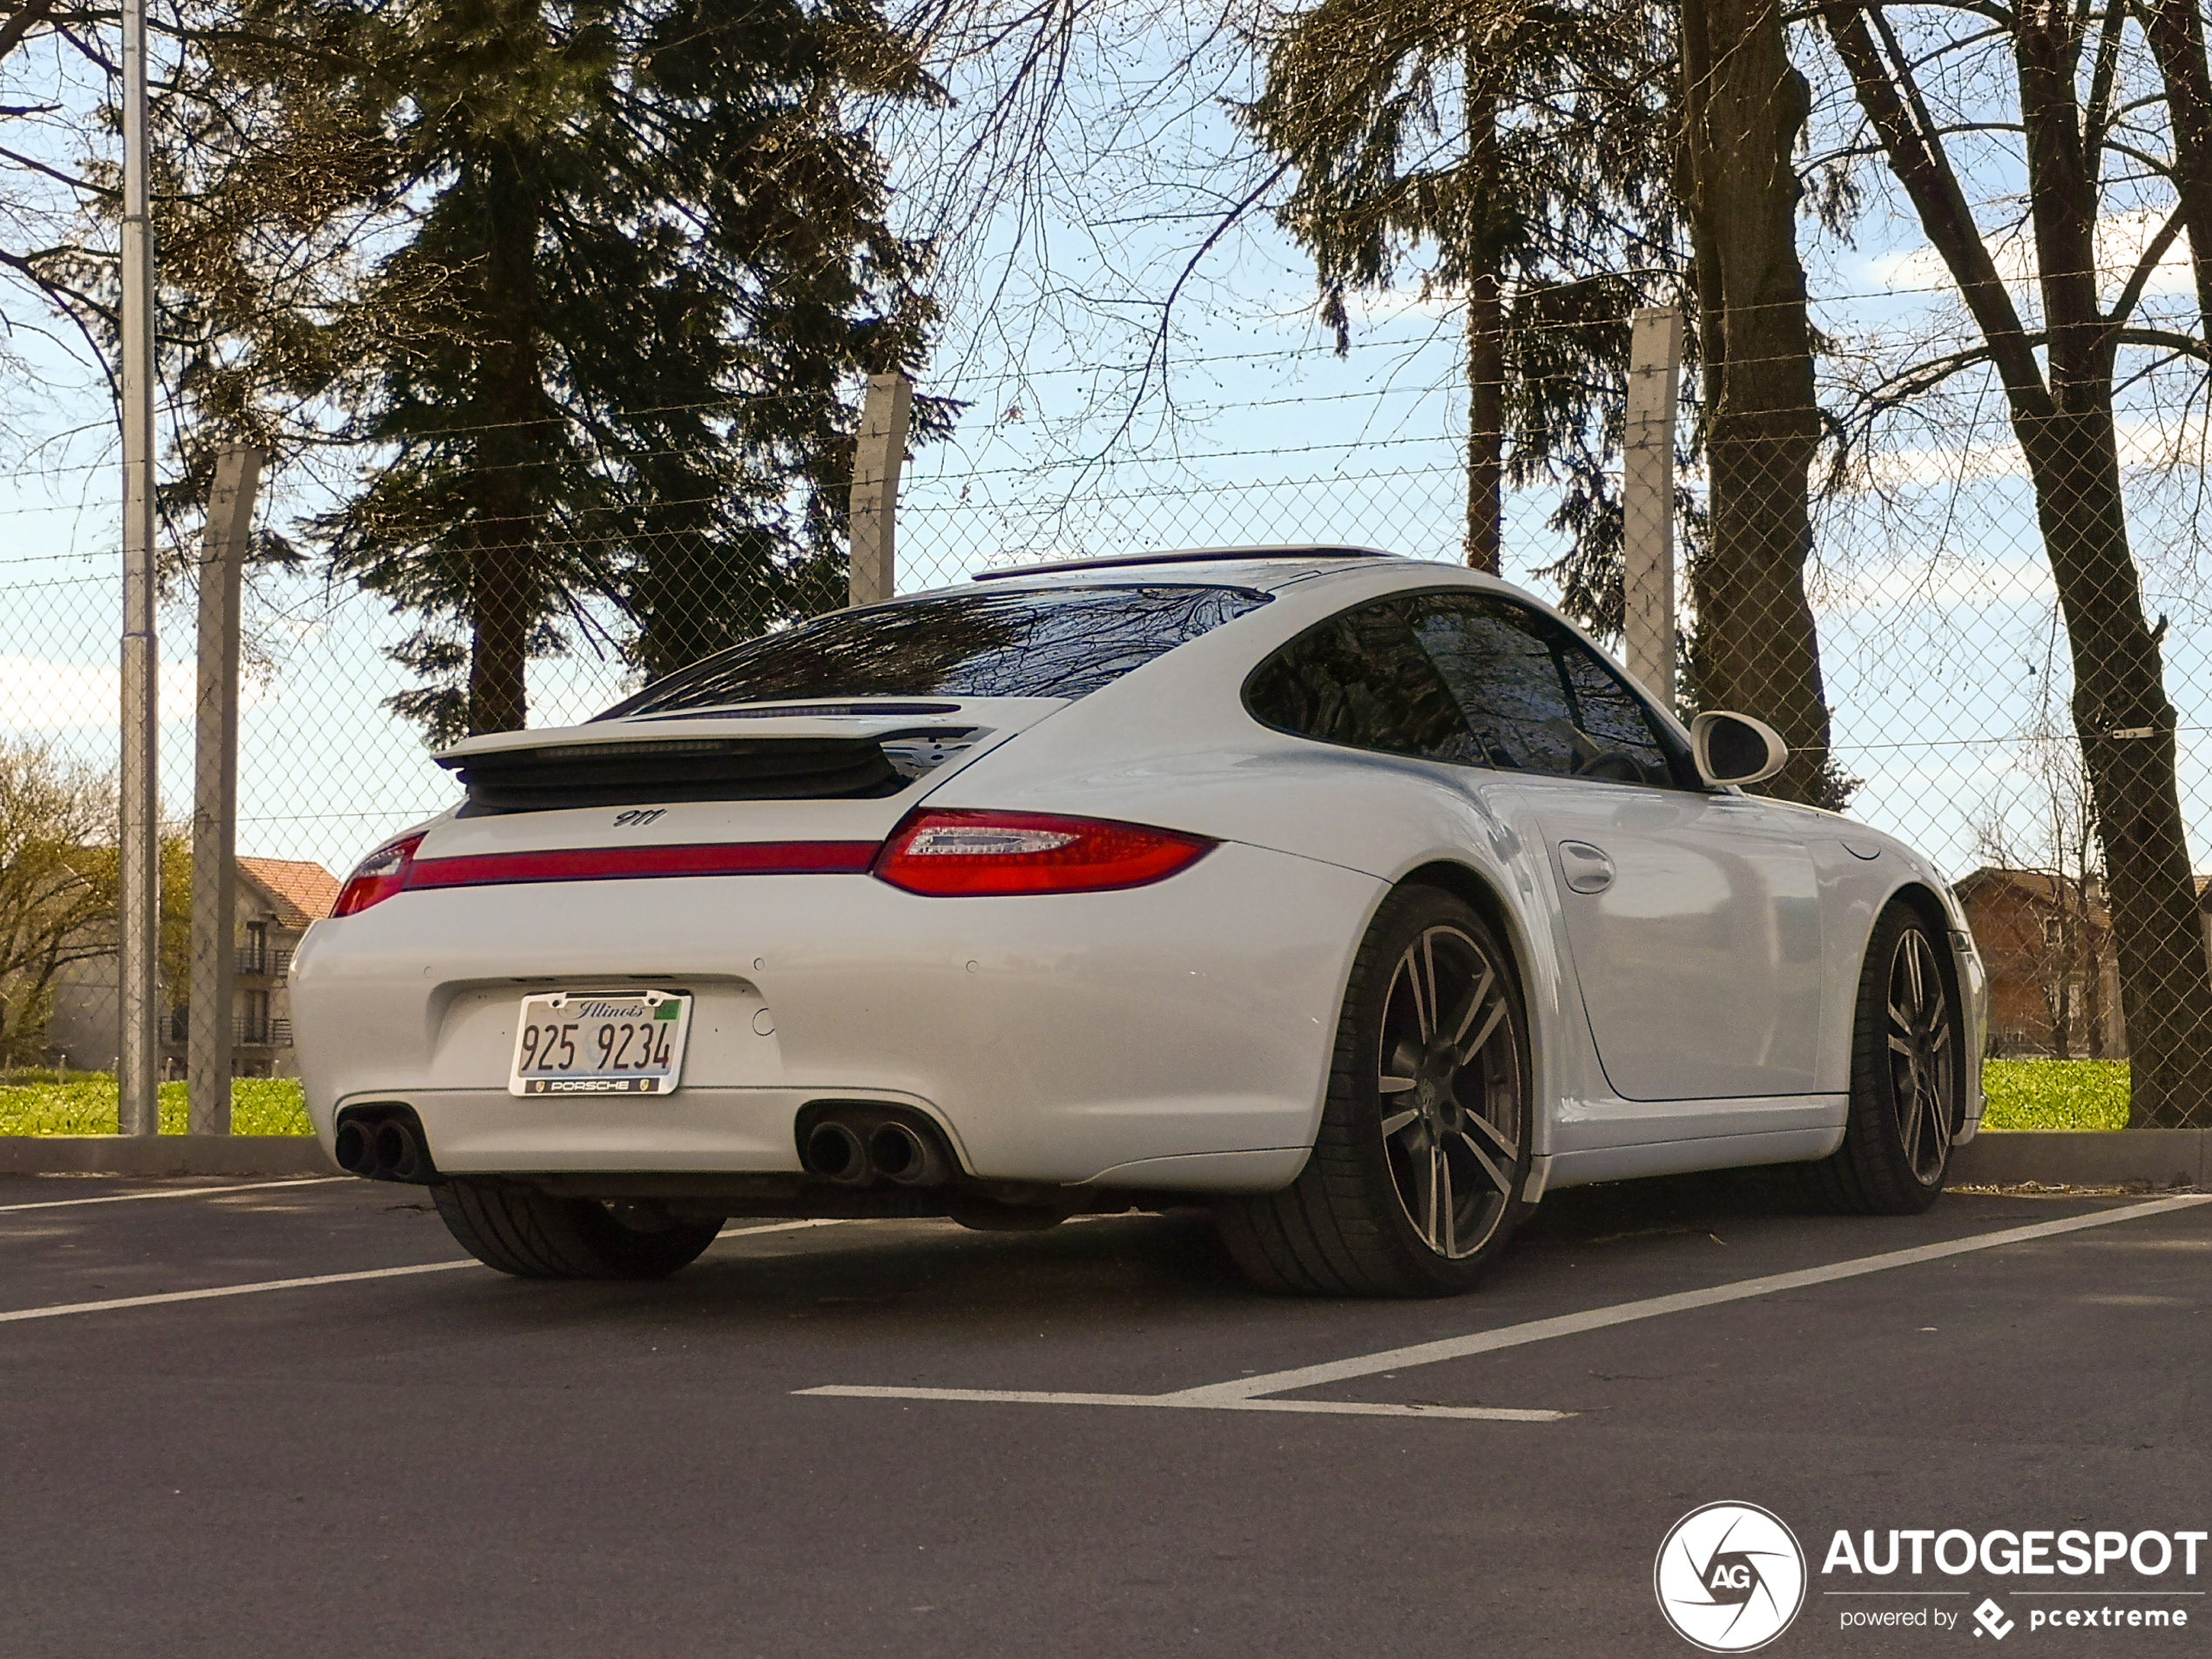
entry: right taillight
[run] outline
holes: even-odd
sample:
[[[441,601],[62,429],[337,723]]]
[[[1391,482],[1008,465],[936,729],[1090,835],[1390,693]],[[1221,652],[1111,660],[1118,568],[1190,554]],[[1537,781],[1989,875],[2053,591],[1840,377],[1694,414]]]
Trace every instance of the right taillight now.
[[[332,911],[334,919],[353,915],[398,894],[405,887],[415,853],[426,835],[420,833],[389,842],[366,858],[347,880]]]
[[[999,896],[1109,891],[1136,887],[1164,879],[1188,867],[1217,844],[1210,839],[1134,824],[1054,815],[975,811],[919,812],[895,831],[874,864],[875,876],[905,891],[927,896]]]

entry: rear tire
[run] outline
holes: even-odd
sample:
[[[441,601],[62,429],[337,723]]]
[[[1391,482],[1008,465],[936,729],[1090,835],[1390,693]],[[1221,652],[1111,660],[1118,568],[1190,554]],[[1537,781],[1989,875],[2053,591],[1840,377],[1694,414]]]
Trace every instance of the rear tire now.
[[[457,1242],[480,1261],[502,1272],[535,1278],[651,1278],[671,1274],[697,1258],[719,1233],[722,1222],[672,1222],[647,1230],[629,1225],[607,1204],[590,1199],[558,1197],[526,1187],[484,1178],[453,1177],[430,1189],[439,1214]]]
[[[1403,1297],[1455,1295],[1472,1289],[1518,1222],[1530,1158],[1529,1045],[1526,1016],[1512,961],[1485,921],[1460,898],[1433,888],[1409,886],[1386,900],[1357,953],[1342,1011],[1316,1145],[1297,1182],[1281,1192],[1224,1203],[1217,1211],[1224,1244],[1243,1271],[1264,1289],[1313,1294]]]
[[[1870,940],[1858,993],[1853,1030],[1849,1115],[1844,1143],[1832,1157],[1807,1167],[1806,1182],[1816,1202],[1834,1213],[1907,1215],[1925,1211],[1943,1190],[1951,1146],[1964,1117],[1961,1020],[1944,941],[1915,910],[1896,903],[1879,918]]]

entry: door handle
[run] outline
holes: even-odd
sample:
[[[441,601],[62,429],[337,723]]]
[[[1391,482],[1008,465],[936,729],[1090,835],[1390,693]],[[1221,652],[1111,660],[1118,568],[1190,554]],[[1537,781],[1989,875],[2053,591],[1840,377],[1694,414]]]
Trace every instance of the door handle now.
[[[1613,862],[1602,849],[1588,843],[1570,840],[1559,843],[1559,852],[1566,885],[1573,892],[1587,894],[1600,894],[1610,887],[1615,875]]]

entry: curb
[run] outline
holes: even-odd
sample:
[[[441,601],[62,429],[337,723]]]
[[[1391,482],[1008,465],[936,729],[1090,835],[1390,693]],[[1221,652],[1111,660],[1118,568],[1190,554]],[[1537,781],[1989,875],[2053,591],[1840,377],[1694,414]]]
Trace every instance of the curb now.
[[[1952,1152],[1948,1179],[1952,1185],[2107,1185],[2144,1184],[2157,1187],[2205,1185],[2208,1174],[2208,1130],[2198,1129],[2154,1129],[2082,1132],[1985,1131]]]
[[[275,1177],[340,1174],[313,1136],[0,1136],[0,1174],[75,1174],[143,1177]]]

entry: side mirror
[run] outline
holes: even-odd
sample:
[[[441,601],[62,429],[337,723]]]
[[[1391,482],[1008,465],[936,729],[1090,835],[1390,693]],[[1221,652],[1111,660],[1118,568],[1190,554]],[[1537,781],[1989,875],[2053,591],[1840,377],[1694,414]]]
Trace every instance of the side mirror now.
[[[1758,783],[1777,773],[1788,761],[1789,748],[1779,734],[1764,722],[1745,715],[1724,711],[1708,711],[1696,715],[1690,727],[1695,763],[1704,782],[1712,786],[1743,786]]]

